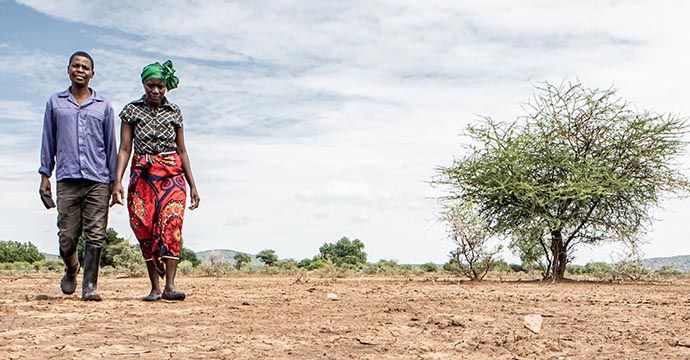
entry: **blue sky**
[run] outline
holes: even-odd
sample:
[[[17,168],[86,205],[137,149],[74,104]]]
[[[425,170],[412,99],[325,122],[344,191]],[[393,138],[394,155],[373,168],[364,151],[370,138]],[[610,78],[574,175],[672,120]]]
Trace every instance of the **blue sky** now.
[[[365,1],[138,2],[134,1],[0,1],[0,182],[4,190],[1,200],[10,206],[0,209],[0,238],[34,242],[44,251],[57,253],[55,211],[44,211],[36,195],[39,179],[37,174],[42,112],[48,96],[67,87],[66,62],[72,52],[85,49],[95,57],[96,75],[91,86],[109,98],[116,110],[142,94],[138,76],[142,66],[154,61],[174,60],[182,86],[168,95],[170,100],[180,105],[185,116],[188,146],[202,199],[201,208],[188,214],[183,232],[187,246],[195,250],[227,248],[254,253],[271,247],[282,257],[313,257],[320,245],[346,236],[363,240],[372,261],[383,258],[408,262],[445,261],[452,246],[437,218],[436,192],[427,185],[437,167],[463,154],[461,131],[480,114],[507,120],[522,114],[521,104],[529,99],[537,82],[579,79],[589,87],[617,87],[621,95],[642,108],[690,115],[687,93],[690,28],[683,14],[690,13],[686,2],[524,1],[447,2]],[[687,201],[669,200],[659,212],[644,249],[647,256],[690,254],[685,225]],[[613,259],[622,251],[613,245],[578,250],[576,262]],[[124,207],[111,210],[110,225],[126,236],[131,236]]]

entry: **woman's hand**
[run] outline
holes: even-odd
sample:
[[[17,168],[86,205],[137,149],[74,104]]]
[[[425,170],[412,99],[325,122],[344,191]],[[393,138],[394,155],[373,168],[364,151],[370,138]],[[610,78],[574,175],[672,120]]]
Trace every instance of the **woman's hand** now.
[[[199,206],[200,200],[196,187],[191,187],[190,192],[191,201],[191,205],[189,207],[190,211],[195,209]]]
[[[112,199],[110,205],[111,207],[115,205],[116,204],[124,205],[124,190],[120,181],[114,181],[113,184],[111,193]]]

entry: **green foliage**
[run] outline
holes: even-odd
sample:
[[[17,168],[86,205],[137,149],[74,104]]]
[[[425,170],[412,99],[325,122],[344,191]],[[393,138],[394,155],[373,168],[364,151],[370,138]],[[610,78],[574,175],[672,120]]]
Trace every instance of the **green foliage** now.
[[[267,266],[271,266],[275,265],[278,261],[278,258],[274,250],[270,249],[266,249],[261,251],[256,255],[256,258],[262,262]]]
[[[235,268],[238,270],[251,263],[251,258],[248,254],[239,252],[237,252],[234,256],[235,264]]]
[[[36,271],[35,267],[31,263],[23,261],[15,261],[17,262],[0,263],[0,273],[7,273],[11,274],[16,273],[32,273]]]
[[[315,256],[311,259],[307,258],[303,259],[298,262],[297,263],[297,267],[301,269],[312,270],[314,270],[322,268],[326,266],[329,262],[317,255],[318,256]]]
[[[331,262],[337,266],[343,266],[344,264],[357,265],[366,263],[367,255],[363,250],[364,249],[364,245],[359,239],[351,240],[346,237],[344,237],[335,243],[324,243],[319,249],[319,256]]]
[[[583,269],[583,274],[587,274],[599,279],[608,279],[612,278],[615,273],[613,266],[603,262],[590,262],[585,265]]]
[[[654,273],[654,275],[664,277],[675,277],[683,275],[683,273],[677,269],[669,266],[662,266],[661,268],[657,269]]]
[[[180,253],[180,262],[185,261],[187,261],[191,263],[193,267],[197,267],[201,264],[201,260],[197,257],[196,253],[188,248],[182,246]]]
[[[187,260],[182,260],[177,264],[177,269],[179,273],[187,275],[193,273],[196,267],[191,261]]]
[[[106,233],[106,242],[102,249],[100,267],[109,266],[113,266],[113,259],[116,254],[111,251],[110,248],[118,244],[123,243],[128,243],[127,240],[119,236],[117,232],[112,228],[107,228]],[[79,262],[83,264],[83,258],[85,247],[85,238],[83,234],[78,241],[77,251]]]
[[[512,272],[527,272],[527,271],[522,264],[511,264],[509,265]]]
[[[298,264],[296,260],[292,259],[286,259],[286,260],[278,262],[277,265],[281,270],[293,271],[297,269],[298,269]]]
[[[40,253],[37,247],[30,242],[26,243],[22,243],[15,241],[0,241],[0,263],[26,262],[31,263],[45,259],[44,255]]]
[[[36,271],[57,272],[62,272],[65,268],[64,264],[62,260],[39,260],[41,261],[34,262],[33,265]]]
[[[513,272],[512,268],[510,266],[507,262],[500,260],[502,261],[496,261],[493,265],[490,271],[500,273],[509,273]]]
[[[127,241],[117,243],[109,247],[110,253],[112,256],[112,266],[120,273],[126,274],[128,276],[140,276],[145,273],[146,265],[138,246],[132,246]]]
[[[619,98],[614,89],[603,90],[589,89],[578,83],[554,86],[547,83],[538,87],[534,99],[526,106],[527,115],[510,122],[497,122],[486,116],[481,124],[469,127],[468,132],[474,142],[468,155],[457,159],[451,166],[439,168],[434,183],[447,189],[449,193],[445,198],[449,202],[463,201],[478,204],[480,213],[485,216],[491,233],[511,236],[523,243],[534,243],[531,248],[539,250],[545,258],[545,276],[557,280],[562,278],[574,249],[580,244],[596,244],[615,241],[631,243],[637,240],[651,220],[649,210],[658,205],[663,194],[688,191],[688,179],[674,165],[686,146],[683,138],[687,131],[687,123],[681,117],[638,110]]]
[[[571,275],[578,275],[585,274],[585,268],[583,265],[569,264],[567,267],[567,273]]]
[[[438,271],[438,267],[435,263],[431,262],[429,262],[421,265],[420,264],[420,269],[425,272],[434,272]]]

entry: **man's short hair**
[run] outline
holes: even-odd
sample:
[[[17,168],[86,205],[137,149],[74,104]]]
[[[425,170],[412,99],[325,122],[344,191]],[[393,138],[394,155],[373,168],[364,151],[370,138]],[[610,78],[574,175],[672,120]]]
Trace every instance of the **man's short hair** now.
[[[93,71],[95,67],[94,64],[93,58],[87,53],[83,51],[77,51],[71,55],[69,59],[68,68],[71,64],[71,63],[76,56],[79,56],[87,58],[90,61],[92,70]]]

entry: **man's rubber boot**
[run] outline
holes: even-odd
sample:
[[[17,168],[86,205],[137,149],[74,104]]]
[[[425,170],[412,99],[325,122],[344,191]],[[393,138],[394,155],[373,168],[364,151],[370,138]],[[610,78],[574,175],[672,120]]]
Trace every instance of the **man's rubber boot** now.
[[[87,301],[100,301],[102,300],[101,296],[97,293],[97,284],[101,252],[101,248],[92,247],[87,245],[84,254],[84,265],[82,289],[82,300]]]
[[[76,289],[77,283],[77,275],[79,271],[79,265],[78,258],[76,252],[73,255],[67,258],[63,258],[63,262],[65,263],[65,271],[63,276],[60,282],[60,286],[63,293],[69,295],[74,293]]]

